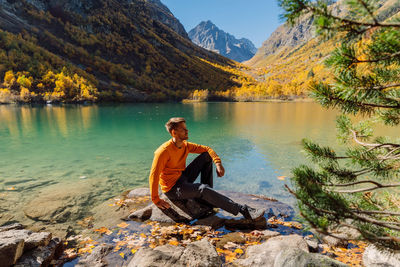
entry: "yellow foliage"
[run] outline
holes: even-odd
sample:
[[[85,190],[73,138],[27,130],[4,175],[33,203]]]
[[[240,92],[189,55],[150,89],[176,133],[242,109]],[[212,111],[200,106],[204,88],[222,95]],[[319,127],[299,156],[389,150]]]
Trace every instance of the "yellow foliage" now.
[[[195,90],[192,94],[192,99],[195,100],[202,101],[206,101],[208,99],[209,91],[208,89],[204,90]]]
[[[29,89],[25,87],[21,86],[20,96],[20,100],[24,102],[29,102],[31,99],[31,95]]]
[[[12,70],[8,71],[5,74],[4,79],[4,83],[9,86],[10,85],[14,83],[15,82],[15,78],[14,74]]]
[[[11,103],[12,101],[12,95],[9,89],[0,89],[0,103]]]
[[[28,89],[31,89],[31,87],[33,79],[32,77],[26,77],[25,75],[18,73],[17,83],[22,87],[20,88],[24,87]]]

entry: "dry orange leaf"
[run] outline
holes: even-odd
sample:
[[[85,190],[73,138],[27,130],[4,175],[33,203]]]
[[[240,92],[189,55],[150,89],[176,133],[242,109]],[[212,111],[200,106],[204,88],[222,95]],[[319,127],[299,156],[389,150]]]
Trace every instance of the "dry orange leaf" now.
[[[280,180],[285,180],[286,176],[278,176],[277,178]]]
[[[117,226],[121,228],[125,228],[129,226],[130,225],[124,222],[121,223],[117,225]]]
[[[10,187],[6,189],[8,191],[12,191],[17,189],[13,186],[14,187]]]
[[[179,244],[179,242],[175,240],[171,241],[168,243],[171,245],[178,246]]]

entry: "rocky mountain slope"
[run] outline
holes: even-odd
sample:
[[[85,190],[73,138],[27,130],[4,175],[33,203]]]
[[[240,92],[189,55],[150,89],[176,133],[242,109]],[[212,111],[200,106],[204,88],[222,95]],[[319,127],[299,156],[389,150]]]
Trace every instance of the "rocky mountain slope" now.
[[[203,21],[189,32],[189,36],[192,41],[199,46],[239,62],[242,62],[252,58],[257,50],[253,43],[249,40],[245,38],[237,39],[231,34],[227,33],[220,29],[210,21]]]
[[[166,6],[158,0],[64,0],[60,1],[50,0],[0,0],[0,83],[6,71],[11,70],[15,72],[27,71],[34,79],[30,90],[38,94],[42,93],[36,80],[50,71],[58,72],[64,69],[63,74],[76,73],[93,83],[100,90],[100,98],[139,101],[176,99],[185,98],[190,91],[196,89],[222,90],[238,84],[230,79],[233,74],[221,68],[235,67],[236,63],[225,58],[194,45],[189,39],[183,27]]]
[[[324,61],[337,45],[341,43],[340,37],[337,36],[329,40],[324,40],[316,36],[312,18],[309,14],[300,18],[298,24],[292,27],[286,23],[278,27],[262,45],[253,58],[244,63],[250,66],[258,69],[258,79],[268,85],[268,91],[274,95],[301,95],[306,93],[310,82],[318,75],[318,79],[329,79],[331,76],[329,71],[324,67]],[[385,1],[380,1],[376,15],[381,20],[385,20],[400,15],[400,1],[396,0],[389,0]],[[338,1],[333,1],[330,7],[335,15],[345,16],[347,11],[344,7],[343,0]]]

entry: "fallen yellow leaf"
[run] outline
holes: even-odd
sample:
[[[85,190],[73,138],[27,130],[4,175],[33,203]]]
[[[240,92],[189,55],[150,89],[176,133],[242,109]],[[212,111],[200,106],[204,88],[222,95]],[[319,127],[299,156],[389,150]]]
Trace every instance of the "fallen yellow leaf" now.
[[[278,176],[277,178],[280,180],[285,180],[286,176]]]
[[[242,249],[238,248],[237,249],[236,248],[234,252],[239,254],[243,254],[244,253]]]
[[[125,254],[122,252],[118,254],[123,258],[124,258]]]
[[[135,254],[137,251],[137,249],[133,249],[131,250],[132,254]]]
[[[178,246],[179,244],[179,242],[174,240],[172,241],[170,241],[169,244],[171,245]]]
[[[121,228],[125,228],[129,226],[130,225],[124,222],[121,223],[117,225],[117,226]]]

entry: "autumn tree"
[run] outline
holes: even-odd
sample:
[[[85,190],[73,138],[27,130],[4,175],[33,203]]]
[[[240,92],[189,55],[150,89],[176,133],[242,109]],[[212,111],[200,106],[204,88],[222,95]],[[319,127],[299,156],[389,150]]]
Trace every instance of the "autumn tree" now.
[[[343,40],[331,54],[326,63],[335,77],[334,83],[316,82],[311,86],[312,97],[325,107],[334,107],[340,109],[343,114],[337,118],[337,124],[339,136],[346,146],[341,155],[328,146],[321,146],[309,140],[303,140],[304,147],[314,164],[310,166],[303,165],[293,169],[292,187],[287,187],[290,192],[296,196],[301,214],[310,225],[322,233],[335,236],[335,229],[345,226],[356,229],[362,239],[396,249],[400,249],[400,185],[398,181],[400,172],[400,141],[386,137],[374,137],[367,119],[394,126],[400,124],[400,17],[394,16],[398,9],[386,10],[383,15],[379,9],[385,1],[371,0],[353,0],[339,1],[334,5],[340,5],[340,10],[346,10],[340,15],[328,6],[328,1],[294,0],[280,0],[280,5],[285,11],[283,16],[293,25],[301,15],[312,14],[318,34],[327,39],[337,34]],[[363,115],[367,118],[356,124],[351,121],[348,115]],[[318,72],[314,76],[318,80]]]

